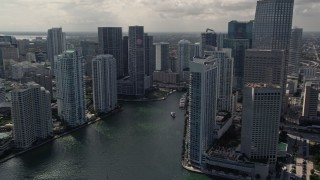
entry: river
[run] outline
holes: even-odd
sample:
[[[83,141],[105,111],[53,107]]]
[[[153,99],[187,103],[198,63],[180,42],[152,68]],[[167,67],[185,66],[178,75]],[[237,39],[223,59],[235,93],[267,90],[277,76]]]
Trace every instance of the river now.
[[[209,177],[189,172],[183,169],[181,165],[181,156],[184,121],[184,111],[179,109],[178,104],[181,93],[173,93],[165,101],[149,102],[123,102],[123,111],[117,113],[103,120],[79,130],[72,134],[56,140],[46,145],[3,163],[0,166],[0,179],[7,179],[11,180],[20,179],[90,179],[104,180],[106,179],[115,180],[209,180]],[[177,117],[173,120],[170,115],[170,111],[175,111]]]

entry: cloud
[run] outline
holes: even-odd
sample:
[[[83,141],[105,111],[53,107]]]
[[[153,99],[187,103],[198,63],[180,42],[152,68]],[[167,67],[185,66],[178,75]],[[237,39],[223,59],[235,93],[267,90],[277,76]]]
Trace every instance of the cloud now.
[[[214,28],[217,31],[226,31],[228,22],[232,20],[249,20],[254,19],[256,1],[250,0],[116,0],[118,1],[110,0],[1,0],[0,20],[2,24],[0,31],[45,31],[49,28],[53,27],[62,26],[65,31],[97,31],[97,26],[122,26],[125,32],[128,25],[144,25],[146,31],[201,31],[208,27]],[[315,24],[320,16],[320,0],[295,0],[294,25],[300,26],[308,30],[320,30]]]

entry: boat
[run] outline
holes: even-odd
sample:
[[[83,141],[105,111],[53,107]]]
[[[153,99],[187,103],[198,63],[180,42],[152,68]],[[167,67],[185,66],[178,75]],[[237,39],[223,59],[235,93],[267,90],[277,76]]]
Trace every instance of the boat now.
[[[176,117],[175,112],[171,112],[171,117],[174,118]]]

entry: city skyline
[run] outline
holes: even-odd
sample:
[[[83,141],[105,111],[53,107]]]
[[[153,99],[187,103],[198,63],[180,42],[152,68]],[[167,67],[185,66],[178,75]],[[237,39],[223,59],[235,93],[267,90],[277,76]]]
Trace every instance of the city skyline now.
[[[54,27],[63,27],[66,32],[76,32],[80,31],[87,32],[96,32],[96,27],[103,26],[114,26],[127,27],[128,25],[143,24],[148,32],[196,32],[209,27],[213,28],[218,32],[227,32],[227,22],[236,19],[242,21],[253,20],[256,6],[256,2],[247,0],[224,0],[226,1],[216,0],[212,1],[206,0],[200,3],[194,0],[186,2],[181,2],[177,0],[171,1],[158,1],[152,2],[144,0],[137,0],[133,3],[126,0],[122,0],[116,3],[108,0],[97,0],[88,2],[84,0],[76,0],[65,2],[64,0],[48,1],[21,1],[16,0],[2,2],[3,11],[0,12],[0,20],[7,26],[1,27],[0,31],[17,31],[23,27],[25,31],[45,31],[49,28]],[[314,23],[320,15],[320,1],[312,0],[296,0],[295,3],[293,27],[303,27],[306,32],[313,31],[319,31],[320,27]]]

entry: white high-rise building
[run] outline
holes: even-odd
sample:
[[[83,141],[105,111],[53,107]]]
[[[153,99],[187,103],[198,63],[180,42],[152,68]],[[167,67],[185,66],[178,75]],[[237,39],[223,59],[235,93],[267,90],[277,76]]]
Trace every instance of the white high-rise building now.
[[[200,42],[196,42],[194,45],[194,48],[193,57],[200,57],[201,55],[201,43]]]
[[[93,90],[93,102],[95,111],[99,113],[106,113],[116,108],[117,106],[117,71],[116,73],[117,68],[116,59],[111,55],[99,55],[92,59],[92,68]]]
[[[154,43],[156,51],[156,70],[159,71],[166,71],[170,69],[171,68],[169,58],[169,43],[165,42],[160,42],[162,43]]]
[[[277,149],[279,134],[279,128],[281,111],[282,95],[282,90],[279,85],[257,84],[253,83],[246,85],[243,91],[243,106],[242,121],[241,144],[241,152],[243,153],[252,160],[271,164],[275,164],[277,159]]]
[[[47,138],[52,135],[52,122],[51,101],[51,97],[50,93],[38,84],[30,84],[23,86],[19,87],[11,91],[12,103],[12,118],[14,126],[14,140],[16,148],[27,148],[31,146],[35,141],[39,139],[43,139]]]
[[[205,51],[204,54],[206,56],[213,56],[216,60],[218,64],[219,73],[218,78],[219,76],[218,83],[218,91],[217,106],[217,110],[220,111],[225,111],[232,112],[232,96],[233,76],[233,65],[234,61],[231,55],[232,50],[228,48],[223,48],[219,50],[218,51],[216,47],[214,51]]]
[[[177,72],[178,74],[179,72],[182,77],[182,73],[184,69],[189,68],[189,63],[191,59],[190,54],[190,41],[186,40],[180,40],[178,43],[178,48],[177,53],[178,57],[177,60],[178,60],[177,65],[177,69],[176,67]]]
[[[57,88],[57,93],[58,113],[61,118],[64,119],[69,127],[75,127],[86,123],[85,112],[86,107],[85,104],[85,92],[84,77],[83,79],[84,73],[84,69],[83,65],[84,61],[82,56],[75,50],[68,50],[57,56],[56,55],[55,64],[55,69]]]
[[[66,50],[66,45],[65,34],[66,33],[62,32],[62,28],[53,28],[48,30],[47,39],[47,53],[48,59],[51,64],[51,67],[54,72],[54,58],[55,56],[60,54],[64,51]]]
[[[212,144],[214,140],[215,118],[216,113],[217,95],[218,71],[218,63],[213,57],[209,57],[205,59],[196,58],[190,62],[190,108],[189,112],[190,134],[190,140],[189,151],[190,159],[192,163],[200,165],[204,163],[204,154]]]

